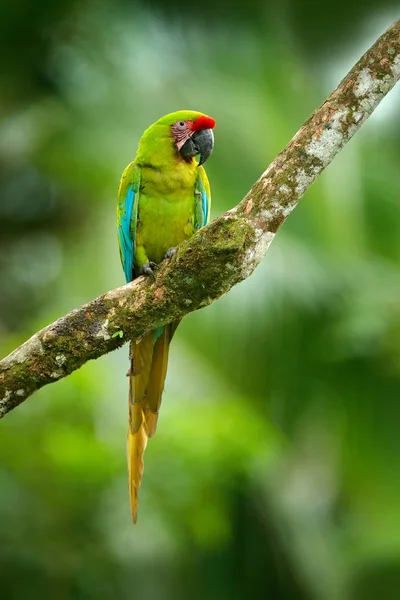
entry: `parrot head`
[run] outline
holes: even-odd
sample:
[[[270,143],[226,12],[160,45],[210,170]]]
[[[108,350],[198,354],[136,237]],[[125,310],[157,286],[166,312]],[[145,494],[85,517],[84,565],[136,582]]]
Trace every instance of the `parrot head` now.
[[[213,127],[215,126],[215,120],[203,114],[190,118],[184,119],[186,110],[176,114],[181,114],[182,118],[180,118],[172,124],[171,131],[175,146],[181,156],[185,159],[189,159],[197,155],[200,155],[199,165],[203,164],[208,159],[212,152],[214,145]]]
[[[139,147],[139,155],[154,163],[159,163],[165,149],[165,157],[170,157],[171,150],[174,156],[189,162],[196,156],[200,156],[198,166],[204,164],[211,154],[214,146],[213,129],[215,125],[215,119],[198,112],[185,110],[175,112],[164,116],[146,130],[142,137]]]

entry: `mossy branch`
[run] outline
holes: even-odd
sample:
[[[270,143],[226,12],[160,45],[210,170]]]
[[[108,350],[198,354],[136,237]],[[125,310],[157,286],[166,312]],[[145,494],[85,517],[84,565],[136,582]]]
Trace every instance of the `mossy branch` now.
[[[326,101],[313,114],[257,181],[239,204],[196,233],[191,239],[181,245],[173,259],[162,264],[154,281],[141,277],[129,284],[111,291],[66,315],[39,332],[0,362],[0,417],[4,415],[44,385],[57,381],[79,368],[86,362],[116,349],[130,339],[136,338],[161,325],[177,319],[212,302],[251,274],[265,254],[278,229],[294,208],[310,185],[366,120],[400,77],[400,19],[382,35],[353,68]]]

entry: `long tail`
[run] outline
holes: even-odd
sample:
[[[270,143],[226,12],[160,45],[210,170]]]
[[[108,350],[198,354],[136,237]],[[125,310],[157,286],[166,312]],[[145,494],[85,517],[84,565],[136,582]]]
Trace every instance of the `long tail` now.
[[[149,333],[139,340],[131,343],[130,353],[131,363],[129,375],[129,425],[127,447],[130,502],[133,522],[136,523],[138,507],[138,493],[144,468],[143,457],[148,438],[153,436],[156,430],[159,410],[161,403],[168,362],[169,344],[178,323],[174,323],[161,329]]]

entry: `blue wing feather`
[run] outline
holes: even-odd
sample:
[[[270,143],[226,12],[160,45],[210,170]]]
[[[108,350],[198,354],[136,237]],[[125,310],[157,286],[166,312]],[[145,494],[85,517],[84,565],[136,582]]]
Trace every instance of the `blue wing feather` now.
[[[208,200],[207,195],[205,189],[203,189],[201,193],[202,193],[202,205],[203,213],[204,221],[203,219],[204,225],[205,225],[207,221],[208,209]]]
[[[203,168],[199,166],[199,174],[197,180],[195,193],[196,197],[195,214],[195,226],[198,230],[209,222],[211,198],[207,176]]]
[[[132,214],[135,197],[135,193],[131,186],[130,186],[125,198],[125,210],[121,217],[121,223],[118,230],[122,252],[122,258],[123,268],[127,282],[132,281],[132,273],[134,256],[135,230],[131,232],[131,226]]]
[[[139,193],[139,182],[140,174],[137,168],[130,164],[125,171],[121,180],[120,188],[118,196],[118,237],[121,260],[125,276],[127,283],[133,279],[133,269],[136,231]]]

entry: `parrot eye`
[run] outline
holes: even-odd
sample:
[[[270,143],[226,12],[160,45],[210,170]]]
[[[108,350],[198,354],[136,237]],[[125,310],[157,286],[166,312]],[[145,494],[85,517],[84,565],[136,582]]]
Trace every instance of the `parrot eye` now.
[[[184,128],[185,126],[185,125],[184,121],[179,121],[178,125],[180,128]]]

